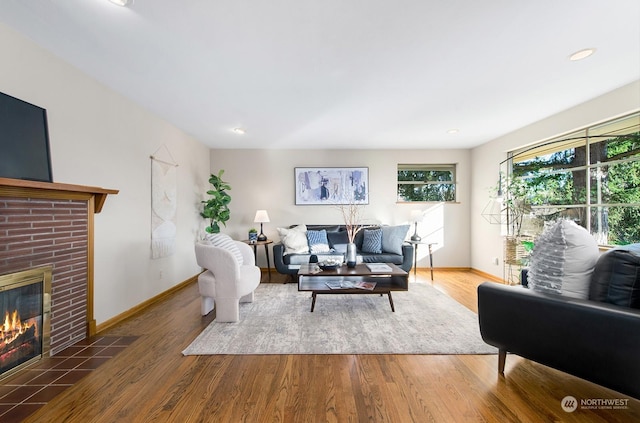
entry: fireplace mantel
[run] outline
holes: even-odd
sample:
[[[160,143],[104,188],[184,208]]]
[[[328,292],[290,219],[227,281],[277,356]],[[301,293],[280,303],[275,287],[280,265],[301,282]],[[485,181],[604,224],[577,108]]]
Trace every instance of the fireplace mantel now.
[[[101,211],[108,195],[118,194],[118,190],[71,184],[30,181],[5,178],[0,178],[0,233],[3,239],[4,249],[0,248],[0,274],[24,270],[39,265],[53,265],[53,307],[58,303],[62,309],[58,326],[64,328],[61,335],[52,332],[52,354],[59,351],[68,343],[77,341],[82,332],[77,330],[70,335],[65,332],[67,326],[66,317],[71,309],[77,310],[76,301],[70,296],[79,290],[78,281],[82,281],[83,289],[79,301],[84,302],[86,292],[86,317],[85,336],[95,335],[96,329],[93,306],[94,246],[94,214]],[[76,270],[79,257],[83,257],[81,270]],[[52,317],[57,311],[52,309]],[[59,247],[65,251],[58,252]],[[68,288],[75,283],[76,287]],[[78,319],[72,316],[69,320]]]
[[[89,197],[94,197],[94,213],[100,213],[108,195],[110,194],[114,195],[118,193],[118,190],[79,185],[60,183],[54,183],[3,178],[0,177],[0,196],[10,196],[42,198],[75,199],[83,199]]]

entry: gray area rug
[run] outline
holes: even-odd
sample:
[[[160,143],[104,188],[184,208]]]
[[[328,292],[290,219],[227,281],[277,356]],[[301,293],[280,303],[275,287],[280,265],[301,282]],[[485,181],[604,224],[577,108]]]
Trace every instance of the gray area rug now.
[[[396,311],[392,313],[387,295],[318,295],[314,313],[310,312],[311,292],[297,292],[297,284],[260,284],[255,293],[254,303],[240,304],[240,321],[236,323],[219,323],[214,321],[183,351],[184,355],[243,354],[497,354],[497,349],[484,343],[480,336],[477,315],[445,294],[424,283],[409,283],[409,291],[392,293]]]

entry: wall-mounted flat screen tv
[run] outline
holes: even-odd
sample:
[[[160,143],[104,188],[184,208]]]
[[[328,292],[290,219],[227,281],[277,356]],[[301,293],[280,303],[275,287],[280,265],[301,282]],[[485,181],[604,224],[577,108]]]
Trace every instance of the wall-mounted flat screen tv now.
[[[42,108],[0,92],[0,177],[39,181],[52,182],[50,151],[46,110]]]

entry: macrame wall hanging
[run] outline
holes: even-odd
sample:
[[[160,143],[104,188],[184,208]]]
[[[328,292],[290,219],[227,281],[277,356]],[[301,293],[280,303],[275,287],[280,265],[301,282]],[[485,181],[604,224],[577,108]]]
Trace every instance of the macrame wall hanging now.
[[[151,257],[155,259],[170,256],[174,253],[177,228],[176,212],[177,208],[177,169],[178,165],[165,145],[162,145],[151,157]]]

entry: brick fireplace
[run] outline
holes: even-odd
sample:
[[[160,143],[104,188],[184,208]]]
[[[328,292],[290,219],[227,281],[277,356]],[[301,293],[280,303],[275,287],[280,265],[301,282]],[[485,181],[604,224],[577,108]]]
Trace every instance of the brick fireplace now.
[[[52,271],[51,284],[50,353],[52,355],[96,332],[93,313],[93,214],[100,212],[108,194],[118,194],[116,190],[65,184],[26,181],[0,178],[0,275],[50,266]]]

